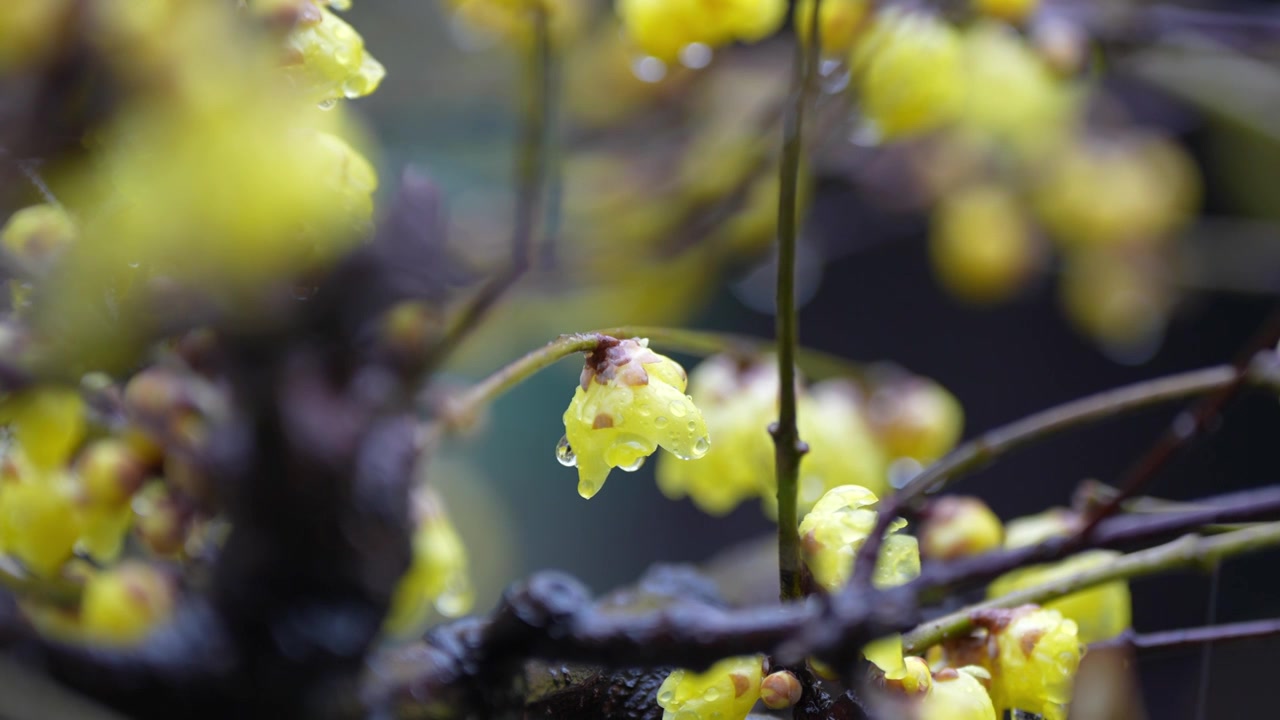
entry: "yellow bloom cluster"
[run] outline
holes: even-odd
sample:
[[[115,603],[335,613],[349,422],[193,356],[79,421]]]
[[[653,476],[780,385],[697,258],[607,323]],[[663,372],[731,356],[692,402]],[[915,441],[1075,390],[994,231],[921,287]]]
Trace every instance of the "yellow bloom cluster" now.
[[[1032,227],[1016,197],[1005,188],[990,184],[977,184],[963,188],[942,200],[933,211],[929,244],[930,257],[935,273],[944,286],[957,297],[975,303],[997,302],[1007,299],[1020,289],[1037,265],[1038,255]]]
[[[710,439],[702,413],[685,391],[688,379],[684,369],[676,362],[649,349],[647,340],[636,338],[605,344],[588,356],[573,398],[563,417],[565,435],[557,449],[557,457],[564,465],[577,465],[579,477],[578,494],[589,499],[601,488],[612,468],[634,471],[660,446],[681,460],[691,460],[704,456],[710,448]]]
[[[869,507],[879,500],[870,490],[856,485],[846,485],[834,488],[826,493],[803,519],[799,527],[806,563],[817,582],[829,591],[837,590],[847,582],[852,572],[856,555],[875,525],[877,513]],[[902,584],[918,576],[920,571],[920,558],[916,538],[897,532],[906,526],[906,520],[898,519],[887,529],[873,577],[873,584],[879,588]]]
[[[116,93],[113,112],[85,136],[86,154],[55,165],[45,179],[79,226],[63,244],[32,315],[39,332],[56,340],[50,361],[104,367],[127,360],[136,326],[147,319],[145,298],[159,282],[169,287],[173,281],[233,310],[271,283],[290,283],[297,274],[329,260],[369,231],[376,177],[368,161],[345,142],[339,114],[318,112],[316,100],[370,92],[382,70],[363,53],[360,38],[326,9],[306,0],[274,3],[295,6],[296,20],[282,44],[294,43],[295,64],[281,71],[279,52],[248,24],[260,18],[226,4],[166,0],[144,3],[84,2],[77,30]],[[35,237],[29,222],[55,223],[53,210],[45,209],[10,219],[11,238]]]
[[[681,669],[674,670],[664,681],[658,690],[657,702],[664,709],[663,720],[744,720],[760,697],[763,669],[763,658],[759,656],[744,656],[721,660],[703,673],[695,673]]]
[[[961,33],[950,25],[928,14],[887,10],[879,13],[865,38],[853,49],[852,66],[856,76],[862,112],[880,137],[888,139],[922,133],[939,128],[957,115],[964,102],[964,45]]]
[[[777,416],[778,376],[774,362],[745,363],[727,356],[715,356],[698,365],[689,381],[689,391],[702,412],[716,443],[702,459],[681,463],[664,460],[658,465],[657,478],[661,492],[674,500],[688,495],[704,511],[718,515],[729,512],[744,500],[759,496],[768,510],[777,503],[773,445],[767,429]],[[810,449],[801,463],[798,500],[801,509],[811,507],[825,491],[837,485],[855,483],[880,491],[887,487],[884,454],[865,418],[857,388],[846,382],[828,381],[801,389],[798,401],[798,428]]]
[[[468,559],[466,549],[449,519],[441,500],[431,491],[420,491],[415,498],[415,512],[417,527],[413,539],[413,558],[410,568],[400,580],[385,622],[385,631],[392,636],[406,638],[416,635],[423,630],[432,608],[446,617],[457,617],[469,611],[474,603],[474,592],[468,572]]]
[[[774,33],[785,19],[788,5],[782,0],[619,0],[618,13],[628,34],[640,51],[665,62],[674,62],[683,50],[693,44],[716,48],[736,41],[747,42],[757,41]]]

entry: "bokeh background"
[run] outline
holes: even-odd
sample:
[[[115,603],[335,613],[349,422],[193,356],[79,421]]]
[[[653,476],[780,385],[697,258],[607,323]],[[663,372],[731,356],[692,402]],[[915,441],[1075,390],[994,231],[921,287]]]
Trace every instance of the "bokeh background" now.
[[[1147,351],[1120,360],[1074,330],[1061,313],[1051,271],[1004,305],[976,308],[959,303],[939,286],[928,267],[925,218],[893,209],[848,178],[829,177],[816,184],[807,237],[801,330],[803,344],[859,361],[890,360],[940,381],[957,395],[966,411],[966,436],[1083,394],[1157,375],[1229,361],[1278,307],[1280,232],[1274,224],[1279,150],[1121,71],[1112,82],[1131,112],[1171,131],[1192,153],[1205,176],[1205,217],[1229,214],[1247,219],[1199,236],[1230,262],[1183,296],[1161,340]],[[553,451],[578,368],[567,361],[499,400],[473,436],[449,449],[428,468],[430,482],[441,489],[471,553],[481,609],[490,606],[506,583],[535,569],[563,568],[601,592],[632,580],[652,562],[699,562],[738,542],[773,532],[771,522],[750,502],[723,519],[705,516],[688,503],[663,499],[654,484],[651,465],[632,475],[617,476],[590,502],[577,497],[575,472],[554,462]],[[512,141],[520,71],[510,47],[480,45],[456,32],[436,4],[419,0],[365,0],[349,16],[390,71],[380,92],[359,104],[359,112],[381,147],[380,170],[389,192],[401,167],[411,163],[426,169],[446,190],[457,243],[483,260],[500,254],[509,212]],[[688,299],[666,286],[660,262],[648,292],[605,304],[558,294],[554,260],[528,279],[452,366],[446,382],[464,383],[557,334],[644,319],[665,294],[678,295],[667,322],[766,336],[771,334],[767,255],[705,273],[702,291]],[[1066,503],[1083,478],[1115,482],[1167,425],[1177,408],[1169,407],[1120,418],[1015,453],[965,480],[959,489],[982,496],[1005,519]],[[1139,666],[1149,718],[1245,717],[1271,705],[1280,641],[1259,641],[1212,649],[1144,655]],[[1273,482],[1280,473],[1280,402],[1253,393],[1235,403],[1212,433],[1181,454],[1151,489],[1160,496],[1181,499]],[[1216,577],[1190,572],[1134,583],[1135,627],[1147,631],[1280,615],[1280,579],[1274,554],[1226,563]],[[604,92],[594,101],[606,105],[620,100]],[[1259,97],[1259,104],[1280,103],[1280,97]]]

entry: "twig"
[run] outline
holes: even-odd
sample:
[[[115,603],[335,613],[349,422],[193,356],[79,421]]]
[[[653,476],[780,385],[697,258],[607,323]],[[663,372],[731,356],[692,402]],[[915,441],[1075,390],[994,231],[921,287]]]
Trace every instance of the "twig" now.
[[[430,365],[435,367],[477,326],[493,306],[531,266],[534,232],[547,174],[548,155],[547,136],[553,112],[552,43],[547,9],[539,2],[529,2],[528,8],[532,33],[524,85],[527,93],[523,106],[516,172],[516,192],[511,245],[511,261],[508,267],[489,281],[457,316],[440,343],[438,355]]]
[[[1232,381],[1217,389],[1198,403],[1194,409],[1177,414],[1164,434],[1147,452],[1127,474],[1118,488],[1118,492],[1104,504],[1090,512],[1085,523],[1078,533],[1082,538],[1092,532],[1099,522],[1119,510],[1123,503],[1143,490],[1177,453],[1205,430],[1240,392],[1248,381],[1250,366],[1255,362],[1275,355],[1271,349],[1280,337],[1280,311],[1271,316],[1234,363]]]
[[[776,338],[779,379],[779,412],[777,422],[769,428],[775,444],[775,470],[777,489],[777,514],[780,596],[785,601],[803,596],[797,500],[799,467],[808,447],[800,438],[797,425],[796,370],[796,350],[798,346],[798,310],[796,304],[796,249],[799,229],[798,186],[806,108],[810,101],[820,52],[819,21],[820,0],[814,0],[807,43],[801,40],[797,29],[792,96],[783,118],[783,140],[780,173],[778,209],[778,249],[776,295]],[[799,3],[793,11],[793,24],[800,19]]]
[[[1280,485],[1262,488],[1203,499],[1203,506],[1186,512],[1175,512],[1152,515],[1112,517],[1100,524],[1083,545],[1068,537],[1053,538],[1037,545],[993,552],[927,568],[923,576],[912,583],[922,588],[915,594],[926,603],[944,594],[987,581],[1016,568],[1057,560],[1084,549],[1105,548],[1132,548],[1178,536],[1191,531],[1202,532],[1208,527],[1232,522],[1273,521],[1280,518]]]
[[[1185,567],[1208,566],[1237,555],[1280,545],[1280,523],[1270,523],[1214,537],[1185,536],[1175,541],[1146,550],[1129,554],[1105,564],[1083,570],[1073,575],[1007,594],[928,622],[903,636],[904,652],[918,653],[949,638],[968,632],[972,625],[972,617],[981,611],[1017,607],[1028,603],[1041,604],[1110,581],[1136,578]]]
[[[1238,374],[1232,366],[1223,365],[1163,377],[1105,391],[1039,412],[984,434],[960,446],[923,471],[881,504],[877,525],[857,555],[850,589],[865,588],[869,583],[884,532],[892,521],[916,498],[941,488],[963,475],[1014,449],[1051,436],[1063,430],[1107,419],[1119,414],[1220,389],[1238,382]],[[1246,383],[1263,382],[1262,378],[1246,373],[1244,379]]]
[[[1151,633],[1136,633],[1131,630],[1117,637],[1089,644],[1090,651],[1111,648],[1131,648],[1136,650],[1173,649],[1198,646],[1210,643],[1266,638],[1280,635],[1280,619],[1263,620],[1224,624]]]

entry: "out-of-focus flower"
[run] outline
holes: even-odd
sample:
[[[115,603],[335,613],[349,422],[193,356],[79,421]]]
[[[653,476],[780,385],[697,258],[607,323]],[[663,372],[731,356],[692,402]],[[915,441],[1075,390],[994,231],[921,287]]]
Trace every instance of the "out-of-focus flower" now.
[[[1015,23],[1023,21],[1036,11],[1041,0],[973,0],[974,9],[985,15],[1002,20]]]
[[[154,567],[143,563],[131,562],[92,574],[85,586],[81,609],[81,628],[84,641],[107,645],[128,645],[138,643],[157,626],[168,619],[173,612],[176,594],[172,582]]]
[[[904,375],[897,377],[897,372],[883,382],[878,383],[868,402],[867,416],[875,435],[887,458],[911,458],[922,464],[934,461],[953,448],[963,431],[963,411],[957,399],[939,384],[926,378]]]
[[[15,442],[25,459],[38,470],[47,472],[60,468],[66,463],[87,432],[85,403],[77,389],[49,385],[26,389],[12,394],[0,401],[0,423],[7,424]]]
[[[965,96],[964,45],[960,32],[941,19],[923,12],[887,10],[878,14],[867,36],[854,47],[851,62],[863,114],[882,139],[897,139],[934,130],[954,120],[962,107]]]
[[[842,56],[849,52],[864,29],[870,13],[872,3],[867,0],[822,0],[818,22],[822,55],[827,56]],[[795,26],[802,39],[807,41],[813,19],[814,0],[799,0],[796,13]]]
[[[415,520],[417,524],[413,539],[413,559],[409,569],[399,582],[385,624],[386,633],[398,637],[410,637],[423,629],[432,608],[448,617],[457,617],[469,611],[475,599],[469,574],[466,549],[449,519],[439,498],[426,490],[415,497]]]
[[[647,339],[630,339],[602,345],[588,356],[574,397],[564,415],[565,436],[557,450],[557,457],[564,464],[578,466],[580,496],[589,498],[599,491],[613,467],[634,472],[659,446],[683,460],[694,460],[706,454],[710,446],[710,439],[701,411],[685,393],[688,376],[678,363],[649,349]]]
[[[921,554],[926,559],[944,561],[982,553],[998,548],[1002,544],[1004,529],[999,519],[983,501],[976,497],[947,495],[935,500],[929,504],[918,531]]]
[[[1029,221],[1016,198],[1007,190],[995,185],[973,185],[943,198],[933,211],[929,244],[930,257],[935,273],[946,288],[961,299],[977,303],[988,303],[1007,299],[1022,288],[1035,270],[1039,254]]]
[[[385,75],[385,68],[365,49],[363,39],[355,29],[328,9],[316,6],[311,0],[283,0],[284,4],[294,6],[294,21],[285,38],[286,69],[308,96],[316,102],[330,102],[341,98],[352,99],[370,94],[376,89]],[[278,13],[282,0],[258,0],[254,7],[260,12],[267,10]]]
[[[1045,609],[1054,610],[1077,624],[1080,641],[1087,644],[1118,636],[1131,626],[1132,606],[1129,588],[1125,580],[1117,580],[1071,594],[1044,604]],[[1112,563],[1121,555],[1116,551],[1096,550],[1077,555],[1057,563],[1027,567],[1013,571],[992,582],[988,589],[988,597],[994,597],[1073,576],[1083,571]]]
[[[776,507],[775,450],[767,428],[777,418],[778,374],[774,361],[746,362],[726,356],[715,356],[701,363],[691,375],[689,389],[716,443],[704,457],[690,462],[660,461],[656,478],[663,493],[674,499],[688,495],[704,511],[718,515],[726,513],[748,498],[760,497],[767,511]],[[826,491],[840,484],[858,484],[877,491],[886,488],[884,457],[863,416],[858,388],[847,382],[834,380],[799,389],[797,413],[799,434],[810,447],[800,465],[798,503],[802,510],[812,507]]]
[[[876,524],[877,513],[869,507],[879,500],[870,490],[856,485],[847,485],[834,488],[826,493],[803,519],[799,527],[806,563],[818,583],[831,592],[847,583],[852,572],[855,556]],[[920,575],[920,559],[916,538],[898,533],[907,524],[900,518],[887,529],[873,577],[873,584],[879,588],[902,584]]]
[[[688,718],[717,718],[721,720],[744,720],[760,697],[764,660],[759,656],[744,656],[722,660],[700,675],[681,669],[674,670],[660,686],[657,696],[658,704],[664,709],[663,720],[684,720]]]
[[[958,669],[944,669],[933,675],[928,691],[920,702],[919,720],[996,720],[998,716],[989,693],[983,683],[983,678],[990,679],[981,667],[966,666]]]
[[[754,42],[774,33],[786,17],[787,3],[779,0],[620,0],[618,13],[628,34],[642,52],[666,62],[674,62],[684,49],[692,45],[700,45],[715,48],[737,41]]]

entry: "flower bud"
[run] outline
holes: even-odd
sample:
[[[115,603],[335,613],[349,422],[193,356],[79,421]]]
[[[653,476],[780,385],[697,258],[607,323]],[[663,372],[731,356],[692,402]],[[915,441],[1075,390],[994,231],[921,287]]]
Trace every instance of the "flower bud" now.
[[[908,376],[891,378],[876,388],[871,397],[868,409],[868,418],[889,458],[910,457],[921,463],[929,463],[939,458],[953,447],[961,435],[963,424],[963,412],[956,398],[939,384],[924,378]]]
[[[86,584],[81,609],[81,622],[85,639],[97,643],[111,645],[127,645],[137,643],[159,624],[167,620],[173,612],[176,592],[172,582],[157,569],[147,564],[132,562],[95,574]]]
[[[120,439],[101,439],[92,443],[82,451],[77,461],[77,471],[86,501],[94,506],[118,506],[127,502],[142,484],[144,477],[144,468],[127,444]]]
[[[760,697],[763,671],[762,658],[756,655],[724,659],[700,674],[680,669],[675,670],[664,680],[657,693],[658,704],[664,709],[663,720],[691,718],[721,718],[725,720],[744,720]]]
[[[998,548],[1002,544],[1004,530],[999,519],[982,500],[969,496],[944,496],[931,502],[926,511],[918,533],[921,553],[924,558],[944,561],[982,553]]]
[[[800,701],[803,689],[797,677],[791,672],[784,670],[769,674],[762,681],[760,697],[763,703],[770,709],[778,710],[792,707]]]

